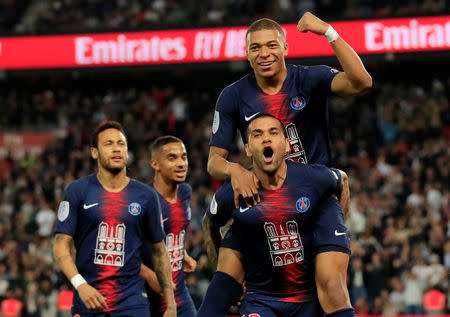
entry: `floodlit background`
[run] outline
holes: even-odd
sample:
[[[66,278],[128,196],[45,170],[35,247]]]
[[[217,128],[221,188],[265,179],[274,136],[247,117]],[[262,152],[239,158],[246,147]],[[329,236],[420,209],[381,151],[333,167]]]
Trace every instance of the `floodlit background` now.
[[[89,135],[98,122],[107,119],[120,121],[128,132],[130,153],[129,175],[144,182],[152,181],[148,146],[158,136],[170,134],[180,137],[187,146],[190,163],[188,182],[193,186],[191,227],[187,240],[187,252],[198,261],[197,271],[187,276],[189,289],[196,305],[200,305],[214,269],[210,267],[202,244],[201,219],[219,182],[205,173],[215,100],[223,88],[251,71],[245,59],[245,27],[259,17],[271,17],[284,25],[291,50],[287,63],[308,64],[325,64],[341,69],[324,38],[296,33],[295,24],[306,10],[333,24],[340,34],[360,55],[374,81],[374,87],[364,95],[347,99],[332,97],[330,101],[332,128],[332,150],[336,166],[346,171],[350,177],[351,207],[347,224],[351,239],[352,252],[348,280],[349,290],[357,315],[430,314],[430,304],[437,303],[433,310],[449,314],[450,224],[450,118],[449,107],[450,21],[448,1],[440,0],[402,1],[332,0],[216,0],[203,2],[190,0],[84,0],[36,1],[0,0],[0,302],[3,316],[54,316],[67,314],[64,299],[70,296],[71,285],[52,261],[52,234],[58,205],[66,186],[75,179],[96,171],[89,154]],[[242,147],[237,141],[231,153],[231,160],[240,160]]]

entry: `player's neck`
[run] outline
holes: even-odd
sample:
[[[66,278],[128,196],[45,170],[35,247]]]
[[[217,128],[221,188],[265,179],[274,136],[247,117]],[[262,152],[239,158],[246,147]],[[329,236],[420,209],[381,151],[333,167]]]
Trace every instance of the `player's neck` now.
[[[287,70],[285,67],[282,71],[274,76],[269,78],[259,76],[256,76],[256,80],[258,85],[261,89],[261,90],[267,94],[272,95],[276,94],[280,91],[287,76]]]
[[[263,188],[272,190],[279,189],[283,184],[285,180],[287,173],[287,165],[285,161],[283,161],[279,168],[273,173],[269,174],[260,169],[255,166],[254,171],[257,177],[260,181],[261,185]]]
[[[130,179],[127,175],[126,177],[126,172],[125,168],[120,172],[117,174],[113,174],[102,168],[99,168],[99,170],[97,174],[97,178],[102,186],[108,191],[111,192],[119,192],[128,185]]]
[[[157,192],[163,196],[167,201],[171,203],[175,203],[177,200],[178,183],[171,181],[173,180],[164,179],[161,175],[157,174],[156,173],[153,183],[153,185]]]

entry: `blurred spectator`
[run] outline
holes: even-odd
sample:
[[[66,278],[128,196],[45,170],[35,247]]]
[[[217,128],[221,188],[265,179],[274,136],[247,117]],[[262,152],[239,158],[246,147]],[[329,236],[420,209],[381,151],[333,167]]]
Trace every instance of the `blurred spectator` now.
[[[24,315],[27,317],[37,317],[41,316],[40,309],[39,297],[38,292],[39,292],[38,285],[36,282],[32,282],[27,285],[27,287],[25,297],[25,304]]]
[[[364,282],[364,276],[363,263],[361,257],[353,257],[351,267],[351,272],[349,276],[349,289],[352,303],[354,304],[361,298],[367,299],[367,291]]]
[[[391,278],[390,282],[392,290],[390,294],[389,295],[389,301],[391,305],[389,313],[391,315],[395,315],[404,314],[405,310],[406,310],[405,293],[405,289],[403,284],[400,278],[396,276],[395,276]],[[387,311],[382,311],[384,312],[382,313],[387,315]]]
[[[37,213],[36,216],[36,221],[38,225],[39,226],[38,231],[40,237],[48,237],[52,236],[56,217],[55,211],[51,209],[50,208],[48,204],[45,200],[45,198],[44,198],[42,199],[41,200],[41,207]]]
[[[418,280],[417,275],[411,270],[407,270],[404,274],[404,283],[405,287],[404,294],[406,309],[405,313],[409,315],[418,315],[422,314],[422,303],[423,287],[422,283]]]
[[[57,303],[58,305],[58,291],[54,289],[54,286],[51,281],[48,277],[43,277],[39,283],[39,304],[41,308],[41,315],[48,317],[57,317],[58,308]]]
[[[439,287],[444,288],[448,287],[449,279],[448,281],[449,274],[448,276],[448,271],[440,262],[439,256],[436,254],[432,254],[430,258],[430,265],[428,266],[429,272],[428,286],[433,287]]]

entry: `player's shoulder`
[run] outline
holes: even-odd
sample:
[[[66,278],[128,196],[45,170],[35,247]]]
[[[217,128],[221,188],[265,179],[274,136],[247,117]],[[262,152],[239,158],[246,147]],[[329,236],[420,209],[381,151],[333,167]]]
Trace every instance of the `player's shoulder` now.
[[[178,184],[178,193],[179,197],[181,200],[185,200],[190,198],[192,194],[192,189],[191,185],[185,182]]]
[[[297,166],[297,172],[302,173],[304,177],[306,176],[310,181],[314,182],[320,180],[330,179],[330,176],[338,181],[340,180],[340,174],[338,169],[328,167],[325,165],[318,163],[311,164],[307,164],[297,163],[301,165]],[[291,163],[296,163],[295,161]]]
[[[79,193],[83,193],[87,190],[88,190],[89,185],[90,185],[96,181],[96,176],[95,174],[91,174],[75,180],[68,185],[66,189],[67,194],[68,193],[73,193],[77,192]]]
[[[131,178],[130,181],[129,188],[134,191],[139,192],[153,196],[157,197],[156,191],[152,185],[149,185],[142,182],[138,180]]]
[[[288,172],[296,175],[301,174],[305,176],[320,173],[321,173],[330,169],[329,168],[322,164],[315,163],[311,164],[306,164],[298,162],[291,161],[287,161],[288,171]]]
[[[234,201],[234,192],[230,181],[225,181],[219,188],[214,195],[217,202],[221,202],[225,203],[228,201]]]
[[[222,90],[222,94],[240,94],[241,91],[246,89],[250,86],[253,81],[255,81],[254,74],[253,72],[252,72],[245,75],[239,79],[227,86]]]

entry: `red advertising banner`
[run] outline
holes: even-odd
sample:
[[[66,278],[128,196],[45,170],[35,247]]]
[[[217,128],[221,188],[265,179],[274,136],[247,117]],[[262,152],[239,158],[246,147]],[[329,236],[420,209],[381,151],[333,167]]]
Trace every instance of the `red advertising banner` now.
[[[0,133],[0,158],[4,157],[10,152],[13,158],[19,159],[23,157],[27,154],[33,156],[37,156],[52,139],[56,135],[64,135],[60,131],[46,132],[34,132],[10,132]]]
[[[113,66],[189,63],[204,63],[245,59],[245,35],[247,27],[226,27],[218,28],[160,31],[109,33],[48,36],[0,37],[0,68],[5,70]],[[450,16],[440,16],[438,17],[427,17],[331,22],[333,26],[346,41],[360,54],[370,54],[450,50]],[[289,49],[288,58],[295,58],[323,56],[333,55],[333,51],[324,37],[298,31],[295,24],[282,25],[285,31]]]

